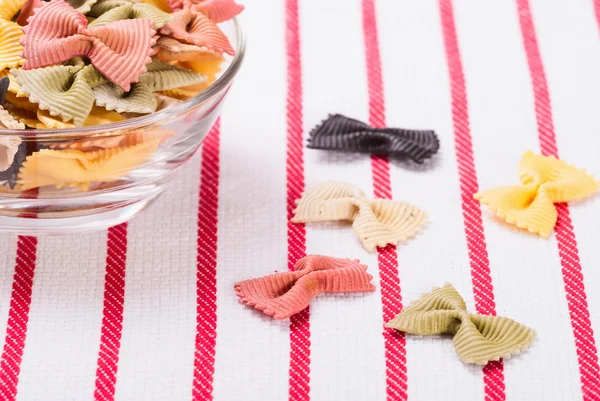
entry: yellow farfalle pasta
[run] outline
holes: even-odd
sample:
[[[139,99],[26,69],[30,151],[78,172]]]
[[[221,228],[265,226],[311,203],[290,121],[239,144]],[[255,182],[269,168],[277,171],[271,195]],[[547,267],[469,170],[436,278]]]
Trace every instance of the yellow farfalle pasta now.
[[[36,113],[37,119],[49,129],[64,129],[73,128],[76,126],[73,124],[64,122],[60,119],[55,116],[50,115],[50,113],[46,110],[38,109]]]
[[[125,134],[119,135],[93,136],[85,139],[47,144],[53,149],[76,149],[84,151],[91,151],[101,149],[106,149],[120,147],[131,147],[154,139],[158,139],[163,142],[174,136],[177,132],[170,130],[159,129],[145,129],[141,131],[136,131]]]
[[[497,188],[477,193],[474,197],[493,211],[507,222],[544,237],[548,237],[554,229],[557,219],[557,213],[554,203],[567,202],[586,197],[596,192],[600,186],[593,176],[552,156],[540,156],[528,151],[523,156],[519,165],[519,172],[522,186],[509,186]]]
[[[91,182],[113,182],[120,179],[129,172],[150,160],[161,140],[157,138],[138,145],[127,147],[123,147],[87,152],[76,150],[59,150],[43,149],[27,157],[18,174],[18,184],[22,191],[50,185],[60,188],[65,186],[76,187],[84,191],[89,189]]]
[[[23,50],[23,46],[19,43],[24,34],[22,28],[16,23],[12,21],[23,6],[27,0],[0,0],[0,71],[10,68],[14,68],[23,65],[26,60],[20,56]]]
[[[23,47],[20,43],[20,41],[23,36],[22,28],[17,24],[11,21],[0,19],[0,71],[5,69],[18,67],[24,64],[25,60],[19,55],[23,52]]]
[[[17,107],[10,107],[9,112],[14,119],[21,123],[30,128],[39,129],[47,129],[47,126],[38,120],[37,115],[37,110],[33,111],[28,110]]]
[[[162,0],[142,0],[142,3],[149,4],[150,4],[165,12],[169,13],[173,12],[172,11],[167,2],[168,1]]]
[[[386,327],[391,328],[411,334],[422,335],[452,334],[455,351],[463,362],[484,365],[491,361],[495,361],[521,352],[531,344],[535,336],[535,331],[509,318],[468,313],[463,299],[451,284],[447,284],[442,288],[435,288],[429,293],[425,294],[418,300],[402,310],[399,314],[386,324]]]
[[[92,126],[104,124],[108,124],[123,121],[127,118],[114,111],[110,111],[98,106],[94,106],[88,117],[85,122],[84,126]]]
[[[389,244],[396,244],[413,237],[426,222],[428,214],[408,203],[385,199],[369,200],[363,192],[354,185],[341,182],[327,181],[304,193],[301,199],[296,201],[297,205],[292,222],[296,223],[339,220],[352,221],[353,227],[365,249],[369,251],[374,251],[376,247],[383,247]]]
[[[7,91],[5,99],[9,104],[17,108],[29,111],[35,113],[37,112],[39,108],[38,104],[30,102],[26,96],[22,95],[15,94]]]
[[[9,21],[13,19],[25,4],[28,0],[0,0],[0,19]]]

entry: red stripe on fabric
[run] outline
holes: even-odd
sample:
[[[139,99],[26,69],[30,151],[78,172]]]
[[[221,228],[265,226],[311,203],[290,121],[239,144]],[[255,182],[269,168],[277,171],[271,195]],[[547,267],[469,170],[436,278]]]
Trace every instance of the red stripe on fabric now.
[[[375,0],[363,0],[362,4],[363,26],[368,83],[369,105],[369,121],[371,125],[378,127],[385,127],[385,105],[375,3]],[[388,400],[406,400],[408,396],[407,368],[406,359],[406,342],[404,334],[396,330],[383,328],[386,362],[386,391]],[[390,245],[378,250],[378,267],[380,276],[383,321],[388,322],[402,309],[402,299],[396,246]],[[387,158],[379,156],[373,156],[371,161],[374,196],[378,198],[392,199],[390,168]]]
[[[198,214],[197,257],[197,327],[195,345],[193,389],[193,401],[199,401],[212,400],[217,328],[217,266],[218,224],[219,181],[220,169],[220,122],[218,119],[203,143],[202,154]]]
[[[557,204],[558,217],[555,229],[567,301],[578,360],[583,399],[587,401],[600,399],[600,370],[598,360],[598,355],[589,313],[582,269],[579,257],[576,238],[567,204]],[[538,137],[542,154],[559,157],[553,122],[552,109],[546,76],[541,57],[529,3],[527,0],[517,0],[522,35],[534,91],[536,117],[538,126]]]
[[[594,6],[596,18],[597,22],[600,28],[600,0],[594,0]]]
[[[25,344],[35,268],[36,264],[37,244],[37,238],[30,236],[19,236],[18,241],[14,276],[11,295],[5,341],[0,363],[0,398],[4,401],[12,401],[16,399],[21,362]]]
[[[125,292],[125,280],[127,249],[127,222],[108,229],[106,267],[104,292],[103,315],[95,384],[94,399],[98,401],[111,401],[115,399],[115,390],[123,322],[123,316]]]
[[[480,206],[473,196],[478,190],[478,181],[475,167],[471,134],[470,130],[465,80],[455,25],[452,0],[440,0],[440,12],[451,87],[452,110],[456,153],[460,184],[464,225],[469,255],[472,283],[477,313],[491,315],[496,314],[493,288]],[[489,401],[498,401],[506,399],[505,387],[502,361],[488,363],[483,370],[485,399]]]
[[[287,102],[286,107],[287,129],[286,180],[287,217],[288,221],[287,231],[288,241],[288,270],[293,271],[297,260],[305,256],[306,252],[306,232],[304,224],[297,224],[291,223],[296,200],[300,198],[305,187],[304,170],[303,139],[303,109],[302,74],[300,44],[300,34],[298,0],[286,0],[286,43],[287,65]],[[289,401],[306,401],[310,399],[310,309],[308,308],[290,318],[290,356],[289,379]]]

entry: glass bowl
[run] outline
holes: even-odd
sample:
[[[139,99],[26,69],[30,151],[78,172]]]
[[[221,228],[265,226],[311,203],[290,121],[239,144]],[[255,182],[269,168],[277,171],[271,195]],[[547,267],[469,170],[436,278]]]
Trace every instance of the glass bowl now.
[[[174,173],[195,153],[215,122],[223,102],[244,58],[245,43],[238,19],[219,24],[236,51],[236,55],[225,62],[217,80],[202,92],[190,99],[152,114],[115,123],[86,127],[55,130],[33,130],[25,131],[0,129],[0,140],[6,143],[12,141],[21,142],[19,149],[29,155],[19,170],[18,180],[0,180],[0,231],[17,233],[25,235],[62,234],[102,229],[127,221],[146,207],[162,192]],[[6,156],[0,153],[0,164]]]

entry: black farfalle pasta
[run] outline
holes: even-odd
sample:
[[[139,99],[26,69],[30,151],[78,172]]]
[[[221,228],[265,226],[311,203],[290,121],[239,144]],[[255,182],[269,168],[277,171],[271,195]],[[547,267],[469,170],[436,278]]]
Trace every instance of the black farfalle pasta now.
[[[439,148],[439,139],[433,130],[413,130],[394,128],[374,128],[363,122],[338,114],[330,116],[310,132],[310,137],[308,141],[308,148],[394,155],[407,157],[420,164],[437,152]]]
[[[14,189],[17,183],[18,179],[18,175],[21,167],[25,161],[28,156],[39,150],[39,146],[36,142],[26,141],[22,141],[19,146],[17,151],[14,156],[14,160],[8,169],[0,172],[0,182],[3,181],[12,189]]]
[[[5,77],[4,77],[0,79],[0,106],[3,104],[6,96],[6,93],[9,87],[10,83],[9,78]]]

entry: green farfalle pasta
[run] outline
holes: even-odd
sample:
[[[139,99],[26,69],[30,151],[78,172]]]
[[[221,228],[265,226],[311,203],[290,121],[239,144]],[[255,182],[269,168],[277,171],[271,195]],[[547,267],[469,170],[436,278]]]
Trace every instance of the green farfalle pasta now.
[[[491,361],[495,361],[521,352],[531,344],[535,336],[535,331],[509,318],[468,313],[463,299],[451,284],[447,284],[442,288],[435,288],[429,293],[425,294],[386,324],[386,327],[417,335],[431,335],[447,333],[453,335],[453,343],[456,353],[463,362],[484,365]]]
[[[47,110],[51,116],[59,116],[65,122],[73,121],[75,126],[82,126],[92,109],[95,99],[93,88],[108,81],[92,66],[84,64],[80,58],[75,58],[68,64],[30,70],[12,69],[11,73],[20,87],[18,95],[26,95],[31,103],[38,103],[40,110]]]
[[[140,75],[140,79],[139,82],[147,85],[153,92],[158,91],[168,90],[181,87],[198,84],[205,82],[207,77],[199,73],[160,61],[154,60],[153,62],[147,65],[147,72]]]
[[[97,0],[91,10],[87,14],[88,16],[93,17],[98,17],[108,11],[115,8],[119,7],[123,5],[133,4],[137,4],[141,3],[137,1],[123,0]]]
[[[142,83],[134,84],[130,92],[125,92],[119,87],[113,84],[109,83],[94,88],[94,94],[97,107],[98,106],[104,107],[108,110],[113,110],[119,113],[134,113],[147,114],[155,112],[158,105],[158,101],[148,86]]]
[[[157,100],[153,93],[154,92],[166,90],[198,84],[204,82],[207,78],[201,74],[166,63],[154,61],[147,65],[147,72],[140,75],[140,79],[138,83],[132,85],[132,90],[126,93],[120,88],[112,83],[108,83],[98,86],[93,89],[96,101],[96,105],[104,107],[108,110],[114,110],[120,113],[137,113],[146,114],[151,113],[157,110],[158,104]]]
[[[67,3],[71,5],[75,9],[83,14],[88,14],[94,4],[96,4],[98,0],[66,0]]]
[[[163,27],[173,19],[172,15],[162,11],[152,5],[140,3],[137,4],[127,3],[113,7],[113,3],[103,2],[93,7],[88,15],[99,17],[89,24],[89,28],[98,28],[117,21],[122,20],[140,18],[144,18],[154,20],[156,29]]]

